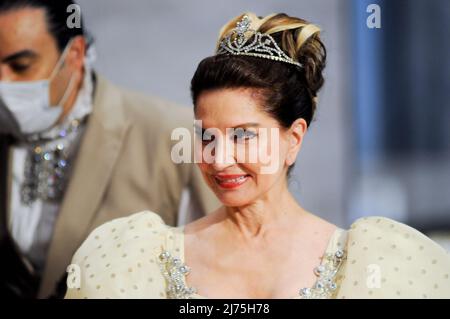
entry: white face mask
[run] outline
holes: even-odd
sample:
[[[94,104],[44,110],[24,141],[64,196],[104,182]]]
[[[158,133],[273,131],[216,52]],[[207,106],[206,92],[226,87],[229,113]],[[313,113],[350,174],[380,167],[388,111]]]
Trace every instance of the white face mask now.
[[[0,97],[8,110],[14,118],[17,123],[22,134],[32,134],[42,132],[54,126],[61,115],[63,110],[63,106],[66,102],[72,90],[75,78],[73,73],[64,94],[59,103],[55,106],[51,106],[50,97],[50,84],[56,74],[59,70],[67,54],[69,48],[72,42],[70,41],[67,45],[55,67],[51,75],[47,80],[43,80],[26,82],[4,82],[0,81]]]

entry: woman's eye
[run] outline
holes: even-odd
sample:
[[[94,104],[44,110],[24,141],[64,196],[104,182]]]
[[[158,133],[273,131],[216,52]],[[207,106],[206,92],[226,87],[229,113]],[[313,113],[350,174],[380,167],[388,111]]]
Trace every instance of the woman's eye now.
[[[215,140],[215,136],[213,135],[204,134],[202,139],[202,143],[207,144],[208,144],[214,141]]]
[[[258,135],[254,132],[249,130],[240,129],[236,129],[238,130],[235,130],[233,136],[235,141],[244,141],[249,140],[257,136]]]
[[[204,131],[200,129],[195,129],[195,133],[197,137],[203,144],[207,144],[215,140],[215,138],[214,134],[209,134],[209,133]]]

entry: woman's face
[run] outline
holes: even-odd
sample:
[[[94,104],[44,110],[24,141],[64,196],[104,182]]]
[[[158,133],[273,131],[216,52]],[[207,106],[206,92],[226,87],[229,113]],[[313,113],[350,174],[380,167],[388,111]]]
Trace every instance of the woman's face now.
[[[260,92],[255,89],[219,89],[202,92],[197,100],[195,117],[197,121],[202,121],[196,123],[196,158],[206,182],[225,206],[244,206],[268,195],[271,191],[276,192],[286,185],[286,178],[287,168],[294,163],[307,127],[306,122],[302,119],[296,120],[289,129],[282,128],[275,119],[262,110]]]

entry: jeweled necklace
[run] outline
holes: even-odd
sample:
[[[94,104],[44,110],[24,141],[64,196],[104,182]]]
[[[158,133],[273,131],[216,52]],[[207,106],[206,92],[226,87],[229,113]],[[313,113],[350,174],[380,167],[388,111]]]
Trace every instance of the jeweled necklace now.
[[[69,173],[74,152],[78,144],[73,142],[80,136],[79,131],[84,127],[86,116],[83,120],[72,120],[64,125],[54,128],[44,137],[36,135],[30,138],[24,169],[24,180],[21,186],[21,202],[26,205],[30,205],[38,199],[57,202],[62,199],[67,183]]]

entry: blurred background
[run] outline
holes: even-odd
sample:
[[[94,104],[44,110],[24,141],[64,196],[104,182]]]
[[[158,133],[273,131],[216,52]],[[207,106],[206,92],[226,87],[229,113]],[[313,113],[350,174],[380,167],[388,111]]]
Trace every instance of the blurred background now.
[[[192,108],[189,93],[189,81],[201,59],[214,53],[214,49],[220,27],[231,18],[249,10],[259,15],[282,12],[305,19],[322,27],[322,37],[328,50],[328,61],[325,86],[321,91],[316,119],[311,126],[290,182],[290,189],[305,208],[343,227],[348,227],[356,218],[373,215],[386,216],[407,223],[425,233],[450,250],[450,0],[393,0],[377,1],[355,0],[249,0],[245,1],[177,0],[78,0],[87,28],[94,36],[97,55],[96,69],[117,84],[153,95],[159,96]],[[369,28],[367,23],[374,11],[367,8],[372,4],[378,4],[380,28]]]

